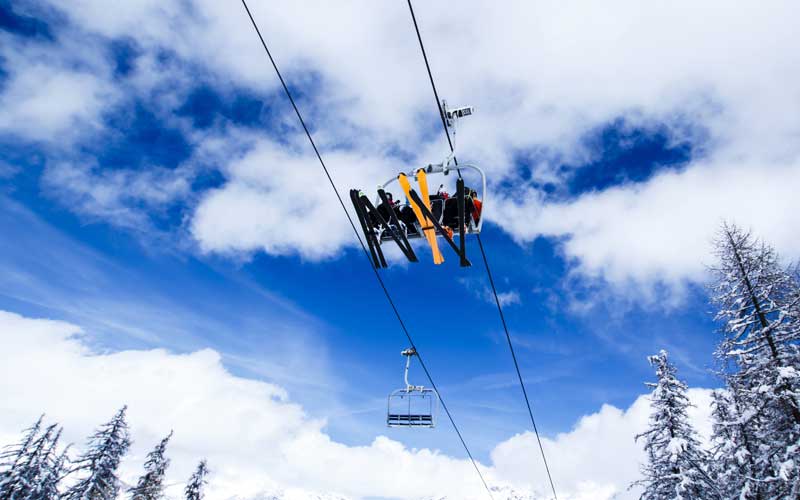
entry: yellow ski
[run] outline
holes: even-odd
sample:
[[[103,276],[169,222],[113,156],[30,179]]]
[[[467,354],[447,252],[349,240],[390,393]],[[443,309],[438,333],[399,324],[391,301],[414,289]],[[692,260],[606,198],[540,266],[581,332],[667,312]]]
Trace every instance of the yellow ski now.
[[[405,194],[414,213],[421,226],[432,251],[434,263],[438,265],[444,262],[444,258],[439,249],[435,230],[431,222],[423,214],[421,209],[412,199],[410,193],[411,187],[406,175],[401,173],[398,177],[398,181]],[[429,209],[428,187],[424,172],[418,172],[417,177],[422,192],[422,201]]]
[[[431,228],[426,230],[426,236],[431,245],[434,257],[434,263],[437,264],[444,262],[444,258],[438,247],[438,242],[436,238],[436,232],[431,222],[426,217],[426,226]],[[420,187],[420,194],[423,202],[430,213],[431,209],[428,184],[426,174],[424,169],[418,169],[416,175],[417,180]]]

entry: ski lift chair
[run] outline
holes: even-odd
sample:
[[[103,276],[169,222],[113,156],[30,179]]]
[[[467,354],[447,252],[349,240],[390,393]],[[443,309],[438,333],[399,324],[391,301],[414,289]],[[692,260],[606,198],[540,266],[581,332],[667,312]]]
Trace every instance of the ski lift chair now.
[[[478,167],[472,164],[457,164],[455,158],[455,140],[450,155],[441,163],[401,173],[379,186],[378,196],[374,204],[359,190],[353,188],[350,192],[351,200],[362,228],[373,264],[376,269],[389,267],[381,249],[383,242],[394,241],[411,263],[420,261],[408,240],[426,238],[431,249],[434,264],[442,264],[445,260],[439,248],[438,238],[442,238],[459,257],[461,267],[472,266],[466,255],[466,236],[480,234],[484,217],[473,218],[473,208],[478,200],[485,209],[487,191],[485,173]],[[447,175],[454,170],[458,173],[455,197],[446,199],[439,193],[429,195],[428,175]],[[413,217],[405,217],[395,212],[393,204],[387,194],[387,188],[394,182],[398,182],[408,201],[402,210],[413,210]],[[472,115],[474,109],[469,106],[451,109],[443,100],[441,107],[448,129],[452,129],[455,139],[455,125],[459,118]],[[480,176],[480,196],[472,197],[471,192],[466,192],[462,171],[475,172]],[[409,179],[415,179],[419,187],[419,193],[412,188]],[[407,397],[417,393],[409,386],[405,391]],[[453,238],[457,232],[458,244]]]
[[[438,393],[433,389],[420,386],[415,386],[408,383],[408,374],[411,358],[417,354],[414,348],[404,350],[401,354],[406,357],[406,363],[404,375],[405,388],[396,390],[389,395],[387,405],[387,427],[411,427],[434,428],[436,423],[436,416],[438,412],[439,398]]]
[[[435,195],[430,196],[431,211],[440,225],[446,225],[457,229],[458,201],[456,197],[452,197],[445,200]],[[464,170],[476,172],[480,177],[481,188],[478,198],[486,207],[486,176],[482,169],[472,164],[460,164],[454,167],[440,164],[436,165],[429,165],[421,170],[427,175],[447,175],[454,170],[462,171]],[[466,234],[479,235],[482,227],[483,217],[476,223],[472,220],[472,198],[467,192],[465,196],[467,229]],[[419,239],[425,236],[418,226],[414,232],[406,232],[406,239]],[[396,176],[381,185],[380,188],[387,192],[390,185],[398,180]],[[385,231],[381,236],[381,241],[392,241],[392,235]],[[407,172],[408,177],[416,177],[417,172]],[[452,221],[452,226],[442,221]],[[437,236],[442,237],[443,235],[437,231]],[[378,199],[375,204],[382,203]]]

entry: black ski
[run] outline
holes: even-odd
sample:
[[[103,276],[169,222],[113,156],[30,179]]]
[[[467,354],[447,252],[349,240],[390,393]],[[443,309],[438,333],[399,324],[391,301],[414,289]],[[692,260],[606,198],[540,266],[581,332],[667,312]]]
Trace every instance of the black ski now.
[[[448,233],[439,223],[428,208],[423,202],[415,190],[411,189],[409,192],[413,202],[419,207],[425,217],[432,223],[434,227],[445,239],[451,247],[461,259],[461,267],[468,267],[472,265],[465,255],[460,252],[458,247]]]
[[[466,258],[465,239],[465,232],[466,228],[465,223],[465,188],[463,179],[459,178],[457,181],[457,193],[458,213],[459,235],[460,261],[461,267],[468,267],[470,264]]]
[[[380,243],[377,238],[376,233],[372,225],[366,215],[364,208],[361,204],[360,196],[358,190],[350,190],[351,203],[352,202],[366,239],[373,262],[376,269],[388,267],[384,257],[380,248]]]
[[[414,262],[419,261],[410,246],[404,246],[400,239],[398,237],[399,230],[395,227],[390,226],[389,224],[366,196],[362,195],[361,198],[361,202],[368,216],[373,215],[387,231],[409,261]],[[407,240],[403,237],[404,242],[408,245]],[[392,210],[390,206],[389,210]]]
[[[412,262],[418,262],[418,259],[413,250],[407,238],[405,233],[401,228],[400,222],[395,213],[392,205],[389,201],[384,189],[379,189],[378,192],[379,197],[383,203],[387,208],[393,227],[386,225],[389,227],[390,233],[407,258]]]

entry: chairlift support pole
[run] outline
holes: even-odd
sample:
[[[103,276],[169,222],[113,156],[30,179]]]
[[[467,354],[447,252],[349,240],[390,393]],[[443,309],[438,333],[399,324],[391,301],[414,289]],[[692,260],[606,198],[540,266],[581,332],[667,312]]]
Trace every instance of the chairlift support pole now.
[[[406,392],[411,392],[415,390],[421,390],[425,388],[422,386],[415,386],[409,383],[408,379],[408,375],[410,366],[411,358],[417,354],[416,350],[412,347],[405,350],[400,353],[406,357],[406,361],[404,373],[404,380],[406,387]]]

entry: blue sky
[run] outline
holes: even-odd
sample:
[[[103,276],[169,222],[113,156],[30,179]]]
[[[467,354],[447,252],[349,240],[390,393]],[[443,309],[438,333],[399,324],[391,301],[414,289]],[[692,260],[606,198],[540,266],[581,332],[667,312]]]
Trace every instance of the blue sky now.
[[[92,4],[5,2],[0,4],[0,101],[5,109],[0,128],[0,309],[26,317],[63,320],[84,329],[83,343],[99,354],[161,348],[178,355],[213,348],[231,375],[280,385],[311,419],[325,419],[325,434],[346,446],[369,446],[379,434],[413,448],[431,448],[461,459],[464,454],[450,425],[415,433],[384,428],[385,395],[401,385],[405,339],[247,23],[241,12],[205,3],[132,4],[116,13]],[[559,33],[528,34],[526,54],[538,60],[516,67],[495,59],[494,41],[476,41],[474,19],[485,7],[471,5],[454,14],[429,5],[419,10],[442,93],[477,106],[478,113],[459,127],[459,156],[487,167],[491,193],[483,239],[500,291],[509,295],[504,308],[541,432],[553,439],[605,405],[628,409],[645,390],[643,382],[653,378],[645,356],[666,347],[689,386],[709,388],[719,384],[710,371],[716,332],[704,289],[714,227],[725,218],[753,227],[792,259],[799,249],[789,233],[794,202],[780,195],[798,174],[796,148],[774,144],[798,131],[796,120],[780,121],[771,135],[762,133],[761,124],[776,123],[760,101],[787,96],[756,77],[733,81],[721,62],[699,78],[693,65],[676,65],[668,77],[625,42],[586,29],[575,45],[613,47],[618,55],[600,61],[564,45],[565,56],[555,63],[542,47],[561,46]],[[401,168],[442,160],[446,152],[417,48],[400,5],[380,12],[352,4],[336,15],[341,27],[327,27],[324,7],[296,7],[297,11],[261,3],[254,8],[340,190],[373,186]],[[422,263],[380,271],[464,436],[481,462],[490,463],[496,445],[530,429],[527,414],[475,241],[468,242],[473,268],[461,269],[451,254],[443,266],[433,266],[421,245]],[[656,46],[666,61],[699,49],[703,60],[719,56],[702,31],[687,27],[693,44]],[[768,162],[776,174],[743,204],[725,200],[753,187],[752,179]],[[494,17],[486,26],[500,47],[513,38]],[[750,62],[767,74],[777,68],[754,52]],[[627,14],[661,30],[653,12]],[[778,30],[776,13],[751,30]],[[361,27],[352,16],[374,16],[374,29]],[[595,86],[581,84],[573,69],[582,67]],[[446,31],[463,19],[464,32]],[[563,33],[577,28],[567,15]],[[749,103],[749,88],[764,91]],[[524,22],[508,32],[527,33]]]

